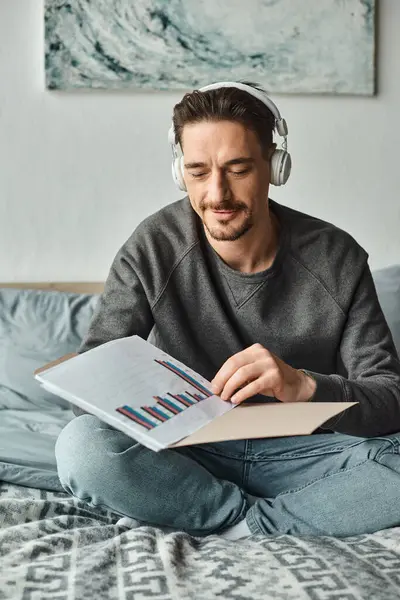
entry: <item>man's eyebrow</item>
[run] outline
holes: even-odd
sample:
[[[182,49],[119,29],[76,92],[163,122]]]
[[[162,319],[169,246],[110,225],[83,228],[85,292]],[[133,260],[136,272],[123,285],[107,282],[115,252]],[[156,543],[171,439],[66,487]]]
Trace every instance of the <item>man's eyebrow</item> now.
[[[254,164],[254,159],[250,157],[245,157],[244,156],[235,158],[229,160],[224,163],[224,166],[228,166],[246,164],[251,165],[249,164]],[[185,163],[185,168],[188,169],[204,168],[207,164],[203,162],[188,162],[190,163]]]

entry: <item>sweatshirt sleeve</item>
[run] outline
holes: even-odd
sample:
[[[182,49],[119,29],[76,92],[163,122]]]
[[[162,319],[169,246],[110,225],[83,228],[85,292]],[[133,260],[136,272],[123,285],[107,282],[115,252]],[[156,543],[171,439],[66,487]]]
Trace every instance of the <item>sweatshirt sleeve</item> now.
[[[390,331],[380,306],[375,287],[368,264],[366,264],[362,273],[347,315],[347,319],[340,345],[340,357],[347,373],[347,378],[336,374],[326,375],[310,372],[317,382],[317,389],[312,401],[323,402],[342,401],[359,403],[324,424],[323,428],[346,434],[363,437],[370,437],[384,435],[400,431],[400,363]]]
[[[114,259],[107,278],[103,292],[100,296],[86,335],[77,352],[82,353],[111,340],[134,335],[138,335],[146,340],[153,326],[153,318],[151,308],[140,279],[135,271],[132,257],[124,245]],[[72,408],[75,415],[79,416],[85,412],[74,406]]]
[[[100,297],[86,335],[77,353],[81,353],[114,339],[134,335],[138,335],[144,339],[147,338],[153,326],[152,312],[143,287],[133,265],[133,261],[123,245],[113,262],[105,284],[104,290]]]

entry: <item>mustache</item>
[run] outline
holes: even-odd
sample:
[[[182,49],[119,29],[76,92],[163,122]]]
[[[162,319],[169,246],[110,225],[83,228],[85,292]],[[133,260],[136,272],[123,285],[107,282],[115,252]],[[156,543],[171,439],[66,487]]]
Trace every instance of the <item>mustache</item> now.
[[[204,203],[205,202],[200,202],[200,208],[203,210],[210,209],[216,211],[233,211],[247,209],[247,205],[243,204],[244,203],[236,202],[226,201],[221,203],[213,205]]]

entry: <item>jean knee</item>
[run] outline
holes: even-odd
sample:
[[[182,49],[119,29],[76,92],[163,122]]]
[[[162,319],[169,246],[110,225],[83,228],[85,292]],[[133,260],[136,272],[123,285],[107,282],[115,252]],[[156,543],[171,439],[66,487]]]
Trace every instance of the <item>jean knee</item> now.
[[[100,468],[103,458],[102,454],[99,450],[101,431],[100,427],[102,423],[97,417],[88,414],[84,414],[71,420],[61,431],[56,441],[55,448],[58,476],[63,487],[71,491],[71,480],[78,481],[82,483],[93,477],[98,471],[97,464]]]

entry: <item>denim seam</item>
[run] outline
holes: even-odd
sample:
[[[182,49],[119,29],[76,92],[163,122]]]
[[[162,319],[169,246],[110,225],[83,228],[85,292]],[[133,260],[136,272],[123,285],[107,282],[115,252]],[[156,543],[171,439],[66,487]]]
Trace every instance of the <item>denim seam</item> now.
[[[305,458],[319,456],[323,456],[331,454],[335,454],[358,445],[364,442],[358,442],[352,445],[344,447],[338,446],[332,450],[322,451],[318,451],[303,453],[295,453],[285,454],[280,457],[274,457],[264,456],[260,458],[256,457],[259,455],[249,455],[247,459],[257,462],[268,460],[269,461],[284,461],[288,459],[295,458]]]
[[[266,462],[264,461],[273,462],[285,461],[289,459],[307,458],[312,457],[325,456],[331,454],[335,454],[344,450],[346,448],[338,448],[333,451],[321,452],[313,452],[297,454],[286,454],[280,457],[271,457],[267,455],[260,457],[257,455],[249,455],[247,459],[253,462]]]
[[[230,527],[237,524],[238,523],[245,519],[247,514],[248,514],[250,507],[250,505],[247,499],[244,495],[242,489],[241,492],[244,502],[241,510],[237,517],[234,521],[232,525],[228,526]]]
[[[252,535],[256,535],[259,534],[266,535],[266,532],[263,531],[257,523],[254,516],[253,511],[250,509],[247,513],[246,517],[246,521]]]
[[[305,458],[323,456],[333,454],[351,449],[373,439],[389,442],[395,450],[399,451],[400,442],[397,440],[393,440],[387,437],[378,436],[373,438],[363,439],[350,445],[342,446],[336,446],[332,449],[325,451],[318,451],[303,453],[294,453],[286,454],[281,457],[273,457],[265,456],[258,458],[258,456],[249,454],[246,458],[253,462],[272,461],[270,462],[283,461],[293,458]]]
[[[229,452],[220,452],[204,448],[201,448],[201,451],[207,453],[217,456],[239,460],[245,460],[253,462],[267,461],[283,461],[289,458],[306,458],[310,456],[321,456],[329,454],[334,454],[357,445],[364,442],[358,442],[354,444],[355,445],[342,447],[338,446],[334,450],[330,450],[325,452],[311,452],[304,454],[303,453],[299,454],[286,454],[282,457],[277,457],[263,456],[262,458],[258,458],[256,454],[247,454],[239,453],[241,454],[236,454]]]
[[[375,460],[370,458],[366,458],[366,459],[352,466],[353,467],[343,468],[333,472],[330,472],[324,475],[313,480],[309,481],[304,485],[295,489],[286,491],[281,493],[274,497],[274,500],[281,497],[301,491],[317,482],[341,473],[347,472],[352,470],[371,460]]]
[[[248,481],[250,472],[250,466],[251,462],[247,460],[249,449],[250,447],[251,449],[251,440],[246,440],[245,443],[244,454],[242,468],[242,476],[241,487],[246,489]]]
[[[397,453],[398,455],[400,448],[400,441],[396,438],[397,439],[393,439],[386,437],[388,438],[384,438],[384,439],[392,444],[393,449],[393,453]],[[381,438],[373,438],[376,439],[383,439]]]
[[[399,443],[392,440],[385,440],[390,442],[391,444],[391,448],[380,448],[376,454],[373,460],[375,460],[378,462],[380,457],[386,454],[395,455],[399,455]]]

